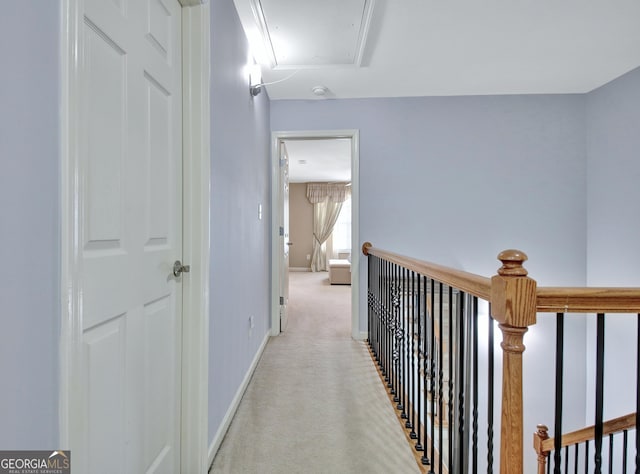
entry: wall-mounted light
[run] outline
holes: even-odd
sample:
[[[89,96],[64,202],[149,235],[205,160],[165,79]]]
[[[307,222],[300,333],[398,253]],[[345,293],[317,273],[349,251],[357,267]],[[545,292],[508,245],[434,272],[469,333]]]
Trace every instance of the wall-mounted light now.
[[[249,79],[250,93],[252,97],[257,96],[261,92],[263,84],[262,81],[261,68],[259,64],[255,64],[250,67]]]

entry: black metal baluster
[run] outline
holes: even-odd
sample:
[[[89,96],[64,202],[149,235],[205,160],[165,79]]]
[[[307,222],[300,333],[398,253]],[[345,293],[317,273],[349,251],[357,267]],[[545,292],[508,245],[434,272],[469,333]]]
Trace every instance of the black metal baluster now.
[[[423,299],[423,289],[421,283],[424,279],[426,284],[426,278],[418,274],[417,283],[417,294],[415,299],[417,307],[416,309],[417,319],[417,362],[415,370],[416,390],[416,397],[417,409],[413,411],[415,415],[414,422],[417,430],[416,435],[415,451],[421,452],[424,448],[421,442],[421,430],[422,400],[423,394],[421,386],[421,380],[420,373],[421,361],[424,356],[422,344],[422,315],[423,307],[422,303]]]
[[[443,363],[443,310],[444,306],[442,303],[444,300],[443,285],[440,281],[438,291],[438,298],[441,303],[439,307],[438,316],[439,327],[438,360],[438,409],[437,414],[439,418],[439,473],[443,473],[443,426],[444,422],[443,411],[443,380],[444,376]]]
[[[386,347],[386,359],[387,369],[385,381],[387,382],[387,388],[391,389],[393,385],[392,383],[394,374],[393,371],[393,345],[394,339],[393,337],[395,316],[394,314],[396,279],[396,274],[397,266],[394,264],[390,264],[390,277],[391,277],[388,296],[389,300],[387,316]]]
[[[376,285],[374,283],[376,280],[377,258],[373,256],[368,255],[369,275],[368,287],[371,295],[369,302],[369,323],[368,330],[369,338],[368,342],[371,350],[375,355],[375,350],[374,346],[375,342],[375,328],[376,306]]]
[[[412,402],[410,406],[411,409],[408,421],[410,430],[410,438],[413,440],[417,439],[417,434],[415,430],[415,412],[417,401],[416,382],[417,378],[416,369],[416,358],[418,355],[416,351],[416,342],[415,338],[416,334],[415,330],[416,326],[415,320],[416,298],[415,276],[415,272],[411,270],[410,277],[410,282],[411,295],[410,302],[411,306],[410,311],[410,334],[411,348],[410,352],[411,366],[411,382],[410,386]]]
[[[400,340],[399,336],[403,322],[403,317],[402,313],[404,304],[403,283],[403,275],[404,269],[400,266],[396,264],[396,284],[394,288],[393,313],[393,325],[392,340],[393,348],[392,352],[394,375],[392,380],[393,386],[393,392],[399,401],[397,409],[401,411],[404,409],[402,386],[404,385],[404,378],[403,369],[404,363],[402,359],[403,351],[401,350],[403,341]]]
[[[488,406],[487,411],[488,423],[487,434],[488,438],[487,445],[487,474],[493,474],[493,458],[494,446],[493,442],[494,402],[494,328],[493,319],[491,315],[491,305],[489,305],[488,322]]]
[[[387,315],[389,300],[389,262],[383,259],[382,264],[382,283],[381,281],[382,291],[381,295],[382,300],[382,304],[380,308],[380,361],[378,364],[380,367],[380,373],[382,374],[382,378],[386,383],[387,372],[386,374],[387,368],[385,368],[387,352]]]
[[[578,474],[579,454],[579,444],[576,443],[574,446],[575,450],[574,463],[574,474]]]
[[[376,332],[376,361],[379,367],[381,358],[382,342],[381,343],[382,333],[382,322],[383,300],[383,287],[384,271],[382,259],[379,259],[378,266],[377,296],[376,307],[376,325],[377,323]]]
[[[428,397],[428,370],[431,363],[432,355],[428,346],[428,333],[429,321],[434,317],[433,313],[433,294],[434,280],[430,278],[425,282],[425,316],[423,328],[423,343],[425,356],[424,360],[422,376],[422,394],[424,406],[423,428],[424,428],[423,454],[420,461],[424,465],[430,465],[431,461],[427,455],[428,447],[428,442],[427,435],[429,424],[432,419],[433,413],[429,414],[427,409]],[[431,305],[429,306],[427,297],[428,291],[431,296]]]
[[[453,460],[453,439],[452,430],[454,429],[453,418],[454,396],[454,389],[453,380],[454,374],[453,357],[454,343],[453,330],[454,322],[453,299],[453,289],[449,286],[448,299],[448,314],[449,322],[448,347],[449,351],[448,370],[449,387],[448,400],[448,461],[449,469],[451,470],[454,463]]]
[[[430,453],[431,457],[432,467],[429,473],[433,474],[433,462],[435,458],[435,425],[437,415],[435,409],[435,366],[436,362],[435,358],[435,314],[432,314],[430,325],[429,351],[430,355],[430,371],[429,375],[430,383],[430,409],[431,413],[430,420],[431,448]],[[435,305],[435,282],[432,282],[431,295],[432,293],[432,305]],[[442,300],[438,298],[438,313],[442,305]]]
[[[388,331],[388,327],[390,310],[391,272],[391,263],[385,260],[385,271],[384,292],[383,296],[384,300],[382,316],[382,348],[381,355],[382,373],[384,377],[385,385],[388,380],[387,373],[387,369]]]
[[[378,367],[380,367],[380,373],[384,381],[384,370],[383,366],[384,362],[384,345],[385,331],[384,322],[387,299],[387,263],[383,259],[380,266],[380,329],[379,327],[380,335],[378,342],[380,348],[378,352]]]
[[[400,281],[397,288],[397,303],[395,337],[396,349],[394,357],[397,362],[396,366],[397,374],[397,389],[396,393],[398,397],[399,401],[397,409],[401,411],[401,418],[406,419],[407,395],[406,376],[406,362],[403,358],[406,354],[404,337],[406,298],[406,269],[399,267],[398,276]]]
[[[394,354],[395,348],[395,334],[396,314],[398,279],[398,266],[394,263],[391,270],[392,282],[390,288],[390,303],[389,310],[388,333],[388,349],[389,371],[389,377],[387,381],[387,387],[396,400],[397,397],[394,385],[397,375],[395,364]]]
[[[568,473],[568,469],[569,463],[568,465],[569,455],[569,447],[567,446],[565,446],[565,467],[564,472],[567,473]]]
[[[376,258],[377,262],[376,267],[376,288],[377,288],[375,312],[375,325],[376,323],[375,332],[375,360],[379,365],[380,357],[380,348],[381,308],[382,302],[381,298],[382,292],[382,263],[380,259]]]
[[[372,255],[367,255],[368,280],[367,289],[368,297],[367,301],[368,307],[368,324],[367,328],[368,336],[367,342],[369,347],[372,353],[373,333],[374,329],[373,320],[375,308],[374,301],[374,292],[375,290],[373,285],[374,263],[375,261]]]
[[[371,280],[373,268],[372,267],[372,260],[371,256],[367,256],[367,339],[366,341],[370,348],[372,338],[371,334],[372,326],[372,293]]]
[[[408,369],[409,361],[409,342],[404,336],[409,332],[404,330],[408,323],[406,319],[406,313],[408,305],[408,290],[407,279],[408,271],[404,267],[401,274],[401,286],[402,304],[400,313],[401,321],[401,331],[397,335],[397,340],[401,343],[402,349],[401,353],[402,367],[401,377],[402,383],[399,387],[402,409],[401,418],[407,420],[410,400],[408,387],[409,377]],[[406,429],[406,420],[405,427]]]
[[[613,474],[613,450],[614,446],[613,439],[613,434],[609,434],[609,468],[608,472],[609,474]]]
[[[554,433],[554,473],[559,474],[561,471],[561,453],[563,402],[563,365],[564,343],[564,313],[557,313],[556,324],[556,361],[555,395],[555,410]]]
[[[589,471],[589,443],[588,439],[585,443],[585,474],[587,474]]]
[[[471,320],[472,328],[472,369],[473,373],[472,392],[472,469],[473,474],[477,474],[478,448],[477,444],[478,438],[478,301],[477,297],[473,297],[472,302],[472,316]]]
[[[379,279],[377,283],[378,289],[378,298],[376,310],[377,310],[377,325],[376,332],[377,330],[376,343],[376,361],[379,368],[380,366],[382,349],[382,317],[384,301],[383,297],[384,293],[384,262],[380,259],[378,267],[378,277]]]
[[[396,330],[397,316],[396,312],[398,301],[398,274],[399,270],[397,265],[393,264],[393,273],[394,277],[392,289],[391,299],[389,329],[389,377],[388,386],[391,390],[391,393],[396,394],[394,384],[397,377],[397,371],[395,354],[396,350],[396,341],[395,336]]]
[[[627,466],[628,444],[628,431],[624,429],[623,434],[623,447],[622,468],[622,474],[626,474],[627,472]]]
[[[402,287],[401,293],[402,295],[401,311],[399,312],[401,319],[401,332],[397,336],[402,348],[401,354],[402,368],[402,373],[401,377],[402,383],[399,387],[402,405],[402,418],[407,420],[408,418],[410,403],[409,380],[410,374],[408,369],[410,362],[409,358],[410,354],[408,334],[409,330],[407,316],[407,311],[409,303],[408,270],[404,268],[401,275]],[[405,427],[406,429],[406,420]]]
[[[636,437],[636,472],[640,472],[640,390],[637,385],[640,384],[640,312],[638,315],[636,322],[637,333],[636,338]]]
[[[459,384],[458,391],[458,468],[461,473],[464,468],[465,434],[465,394],[464,390],[465,370],[465,330],[464,328],[465,322],[464,318],[466,293],[460,291],[459,296],[458,320],[459,337],[458,341],[459,345],[457,349],[459,375],[457,379]]]
[[[596,370],[596,399],[595,422],[595,436],[594,440],[595,448],[595,455],[594,459],[595,463],[594,474],[601,474],[602,458],[603,417],[604,373],[604,346],[605,322],[603,313],[598,313],[597,318]]]
[[[420,327],[419,332],[420,346],[422,349],[422,361],[418,368],[418,391],[420,398],[420,410],[418,410],[418,426],[422,433],[422,442],[419,447],[418,451],[425,451],[427,443],[427,404],[424,381],[424,371],[427,364],[427,342],[425,338],[425,334],[427,325],[427,314],[428,310],[427,301],[427,276],[422,276],[422,293],[420,293],[420,300],[422,304],[422,313],[420,313]],[[424,464],[426,459],[424,453],[419,460]]]

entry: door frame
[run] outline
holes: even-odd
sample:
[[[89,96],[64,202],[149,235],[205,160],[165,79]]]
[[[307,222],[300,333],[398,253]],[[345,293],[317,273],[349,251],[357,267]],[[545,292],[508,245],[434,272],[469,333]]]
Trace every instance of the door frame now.
[[[205,0],[179,0],[182,6],[183,158],[183,260],[191,266],[191,272],[183,280],[182,337],[181,472],[208,472],[208,368],[209,316],[210,151],[210,101],[209,96],[210,72],[210,8]],[[61,31],[61,115],[60,214],[61,320],[60,328],[59,443],[63,449],[73,449],[76,439],[83,436],[79,413],[72,408],[78,405],[78,385],[82,346],[82,305],[79,224],[80,210],[77,199],[80,179],[77,125],[80,111],[84,105],[79,94],[81,58],[80,30],[82,25],[82,0],[62,0]]]
[[[280,216],[284,210],[280,208],[278,193],[281,185],[279,169],[280,141],[288,139],[316,139],[347,138],[351,139],[351,178],[352,186],[351,197],[352,203],[351,240],[351,335],[353,339],[360,340],[366,338],[366,333],[361,332],[359,326],[359,192],[359,130],[355,129],[339,130],[285,131],[272,131],[271,167],[272,171],[272,194],[271,198],[272,208],[272,224],[271,273],[272,291],[271,300],[272,304],[271,313],[271,336],[279,335],[280,322],[279,299],[281,292],[279,275],[283,265],[279,253],[279,226]]]

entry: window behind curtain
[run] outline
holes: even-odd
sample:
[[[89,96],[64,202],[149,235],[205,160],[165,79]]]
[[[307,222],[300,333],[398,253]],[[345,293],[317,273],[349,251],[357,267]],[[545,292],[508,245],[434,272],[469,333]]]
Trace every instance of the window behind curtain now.
[[[343,204],[341,211],[332,233],[332,241],[333,253],[336,255],[341,252],[351,252],[351,200],[349,197]]]

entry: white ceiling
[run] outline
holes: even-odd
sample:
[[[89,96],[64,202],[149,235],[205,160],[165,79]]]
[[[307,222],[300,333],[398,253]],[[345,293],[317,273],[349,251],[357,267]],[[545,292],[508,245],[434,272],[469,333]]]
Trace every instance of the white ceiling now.
[[[374,0],[324,0],[320,2],[269,0],[248,0],[252,6],[262,40],[266,46],[262,60],[273,68],[295,69],[313,67],[342,66],[360,66]]]
[[[291,183],[318,182],[351,182],[351,139],[290,139],[284,140],[289,159],[289,179]]]
[[[254,55],[263,65],[263,81],[271,99],[315,99],[507,94],[582,93],[592,90],[640,65],[640,0],[322,0],[234,0]],[[350,177],[350,152],[348,140],[288,140],[291,182],[348,181]],[[328,88],[324,97],[318,97],[311,91],[316,85]]]
[[[267,83],[289,78],[266,87],[271,99],[318,99],[310,89],[321,84],[329,89],[324,98],[349,98],[497,94],[580,93],[589,91],[640,65],[640,0],[630,0],[375,0],[370,23],[363,9],[360,28],[370,25],[359,66],[324,66],[320,64],[299,64],[304,56],[299,50],[290,64],[263,67],[263,80]],[[316,44],[308,56],[319,57],[329,50],[343,55],[345,42],[352,44],[356,29],[358,3],[365,4],[364,0],[325,1],[305,0],[234,0],[255,55],[264,57],[261,42],[265,31],[271,35],[273,51],[293,51],[297,44],[309,49]],[[252,9],[252,3],[264,11],[262,27]]]

